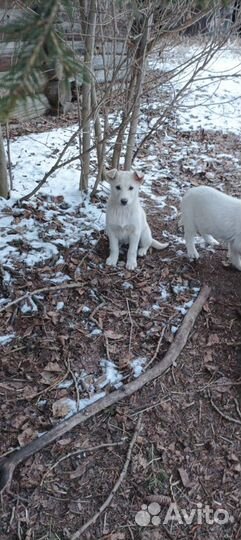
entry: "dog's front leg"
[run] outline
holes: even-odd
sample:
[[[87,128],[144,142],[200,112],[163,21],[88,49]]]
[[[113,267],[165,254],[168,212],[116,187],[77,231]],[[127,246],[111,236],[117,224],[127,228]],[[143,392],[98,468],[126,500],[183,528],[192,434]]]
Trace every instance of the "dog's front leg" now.
[[[137,252],[140,238],[139,235],[131,235],[130,238],[129,243],[129,247],[127,255],[127,261],[126,268],[129,270],[134,270],[137,266]]]
[[[118,239],[113,233],[109,233],[108,236],[109,236],[110,254],[106,261],[106,264],[112,266],[116,266],[119,256],[119,243]]]

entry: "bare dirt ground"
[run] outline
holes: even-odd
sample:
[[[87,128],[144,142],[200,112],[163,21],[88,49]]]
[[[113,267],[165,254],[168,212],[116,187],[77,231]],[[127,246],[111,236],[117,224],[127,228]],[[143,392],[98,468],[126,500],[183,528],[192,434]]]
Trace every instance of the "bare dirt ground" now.
[[[164,325],[165,333],[154,364],[161,361],[174,337],[173,326],[180,326],[183,316],[175,307],[192,299],[192,291],[205,283],[211,286],[211,295],[200,315],[176,366],[137,393],[95,417],[34,456],[17,468],[10,488],[1,497],[0,540],[67,540],[97,512],[110,493],[123,468],[139,414],[143,412],[141,428],[132,452],[128,473],[113,498],[111,504],[79,538],[110,540],[177,540],[226,539],[239,540],[241,535],[240,509],[241,375],[241,274],[225,264],[226,252],[221,246],[213,252],[201,249],[200,262],[190,265],[185,255],[177,256],[174,243],[162,254],[155,251],[139,262],[137,271],[132,273],[121,267],[108,270],[103,264],[108,252],[108,244],[104,233],[99,235],[97,245],[90,249],[80,242],[68,250],[63,250],[65,263],[58,269],[54,261],[30,271],[19,265],[15,270],[15,287],[12,298],[46,285],[43,278],[46,271],[64,270],[81,286],[77,289],[46,293],[39,301],[37,314],[23,314],[17,304],[1,314],[1,334],[15,332],[18,336],[15,341],[1,348],[1,374],[0,393],[1,415],[1,452],[2,456],[51,428],[59,419],[54,416],[52,406],[59,398],[70,397],[77,399],[90,396],[91,390],[100,391],[103,377],[99,362],[101,358],[111,358],[124,377],[124,384],[133,379],[130,360],[137,357],[153,358]],[[177,135],[181,143],[182,138],[202,139],[204,146],[212,145],[212,152],[227,152],[240,157],[241,146],[238,137],[203,133]],[[176,220],[164,221],[170,209],[157,213],[153,201],[146,203],[149,219],[155,237],[161,238],[163,228],[171,235],[181,235]],[[240,179],[236,177],[234,165],[223,159],[215,164],[216,180],[227,179],[228,192],[240,195]],[[140,527],[135,520],[136,514],[152,500],[160,503],[159,523]],[[204,173],[195,175],[179,164],[173,173],[180,181],[191,180],[194,185],[209,182]],[[181,521],[164,521],[170,501],[178,505]],[[208,521],[196,511],[208,506],[216,515],[216,522]],[[167,192],[168,178],[153,184],[153,193],[162,194]],[[77,390],[76,379],[82,370],[85,374],[86,387]],[[60,383],[71,377],[73,381],[71,388],[58,387]],[[165,287],[169,297],[160,302],[160,285]],[[196,513],[188,525],[182,510],[189,516],[194,509]],[[64,301],[64,310],[56,311],[56,304]],[[162,152],[161,134],[156,143]],[[161,307],[155,311],[152,307],[159,302]],[[6,295],[6,284],[2,284],[2,293]],[[82,314],[87,304],[91,311]],[[102,332],[95,334],[90,333],[97,328]]]

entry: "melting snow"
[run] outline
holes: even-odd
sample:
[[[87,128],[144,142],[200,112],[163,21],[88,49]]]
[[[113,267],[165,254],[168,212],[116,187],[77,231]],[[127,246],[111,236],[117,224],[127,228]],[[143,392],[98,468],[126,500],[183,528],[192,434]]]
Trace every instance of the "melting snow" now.
[[[29,297],[27,301],[23,304],[21,306],[21,311],[23,314],[27,314],[34,313],[38,312],[38,308],[34,301],[33,301],[31,297]]]
[[[102,334],[102,330],[98,328],[94,328],[91,332],[90,334],[93,338],[94,337],[98,336]]]
[[[178,113],[179,125],[179,129],[184,130],[196,130],[202,128],[233,132],[239,134],[241,130],[240,117],[241,119],[241,75],[240,46],[238,42],[229,43],[218,51],[211,60],[200,73],[196,75],[195,79],[185,92],[179,99]],[[198,57],[202,50],[200,46],[185,46],[183,44],[175,48],[175,55],[166,49],[160,61],[153,60],[153,67],[166,71],[172,78],[169,90],[173,88],[173,95],[181,90],[192,76],[195,70],[199,69],[202,63]],[[176,75],[172,76],[174,68],[178,68],[182,64],[184,59],[187,61],[185,69],[180,68]]]
[[[173,325],[171,327],[171,332],[174,334],[177,332],[178,328],[177,326]]]
[[[147,361],[147,358],[145,357],[139,357],[131,361],[131,365],[133,370],[134,376],[136,378],[140,376],[144,371],[144,367]]]
[[[63,301],[59,301],[56,306],[56,310],[59,311],[63,309],[65,305]]]
[[[3,335],[5,336],[0,336],[0,346],[3,346],[7,344],[12,341],[15,337],[15,333],[11,333],[13,334]]]
[[[78,404],[75,400],[69,398],[63,399],[63,405],[64,407],[65,405],[69,412],[68,413],[65,417],[65,418],[69,418],[71,416],[84,409],[92,404],[105,396],[105,392],[100,392],[102,393],[98,393],[94,394],[91,398],[86,398],[80,399]]]
[[[104,382],[100,383],[100,387],[103,388],[108,384],[110,384],[116,388],[118,388],[119,387],[122,380],[122,375],[119,373],[117,368],[114,363],[111,362],[105,359],[102,359],[100,363],[101,366],[106,378],[105,378]]]
[[[82,311],[84,313],[90,313],[91,309],[87,306],[83,306]]]
[[[55,275],[55,277],[47,278],[45,278],[45,280],[49,279],[52,283],[57,284],[61,284],[71,280],[70,276],[66,275],[61,272],[57,272]]]

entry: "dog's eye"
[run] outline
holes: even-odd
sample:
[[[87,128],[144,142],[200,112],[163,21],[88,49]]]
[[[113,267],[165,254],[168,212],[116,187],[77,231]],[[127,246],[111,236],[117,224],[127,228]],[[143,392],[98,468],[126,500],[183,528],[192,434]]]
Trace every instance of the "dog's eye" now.
[[[116,187],[117,190],[121,190],[121,188],[118,184]]]
[[[130,185],[129,190],[133,190],[134,188],[135,187],[131,186]]]

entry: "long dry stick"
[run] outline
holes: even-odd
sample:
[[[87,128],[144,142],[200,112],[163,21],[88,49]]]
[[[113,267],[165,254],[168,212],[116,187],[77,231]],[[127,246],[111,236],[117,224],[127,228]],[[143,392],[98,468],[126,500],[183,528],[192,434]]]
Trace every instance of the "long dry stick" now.
[[[28,292],[12,301],[4,306],[0,309],[0,313],[5,311],[10,307],[19,303],[22,301],[38,294],[45,293],[47,292],[50,293],[54,292],[58,290],[71,289],[79,288],[83,287],[83,283],[64,283],[66,284],[55,285],[57,286],[46,287],[40,288],[33,291]]]
[[[10,484],[16,466],[24,461],[31,456],[71,430],[78,425],[116,403],[130,396],[145,385],[160,376],[173,365],[185,346],[190,332],[194,325],[196,319],[209,296],[211,288],[205,285],[202,289],[198,297],[186,315],[180,328],[173,342],[161,362],[156,365],[133,381],[125,385],[118,390],[107,395],[103,398],[87,407],[84,411],[81,411],[59,423],[48,432],[19,450],[15,451],[6,458],[0,460],[0,491]]]
[[[70,540],[77,540],[81,538],[81,536],[86,530],[88,528],[97,521],[97,520],[104,511],[110,504],[116,492],[126,476],[131,457],[132,451],[139,433],[141,425],[142,418],[142,414],[140,414],[136,427],[135,431],[130,444],[127,455],[125,463],[120,475],[108,497],[101,506],[99,510],[95,513],[93,517],[88,520],[84,525],[71,536]]]
[[[159,339],[157,344],[155,352],[152,357],[148,363],[145,367],[146,367],[146,369],[154,362],[159,352],[161,344],[163,340],[164,334],[166,329],[166,325],[164,325]]]

